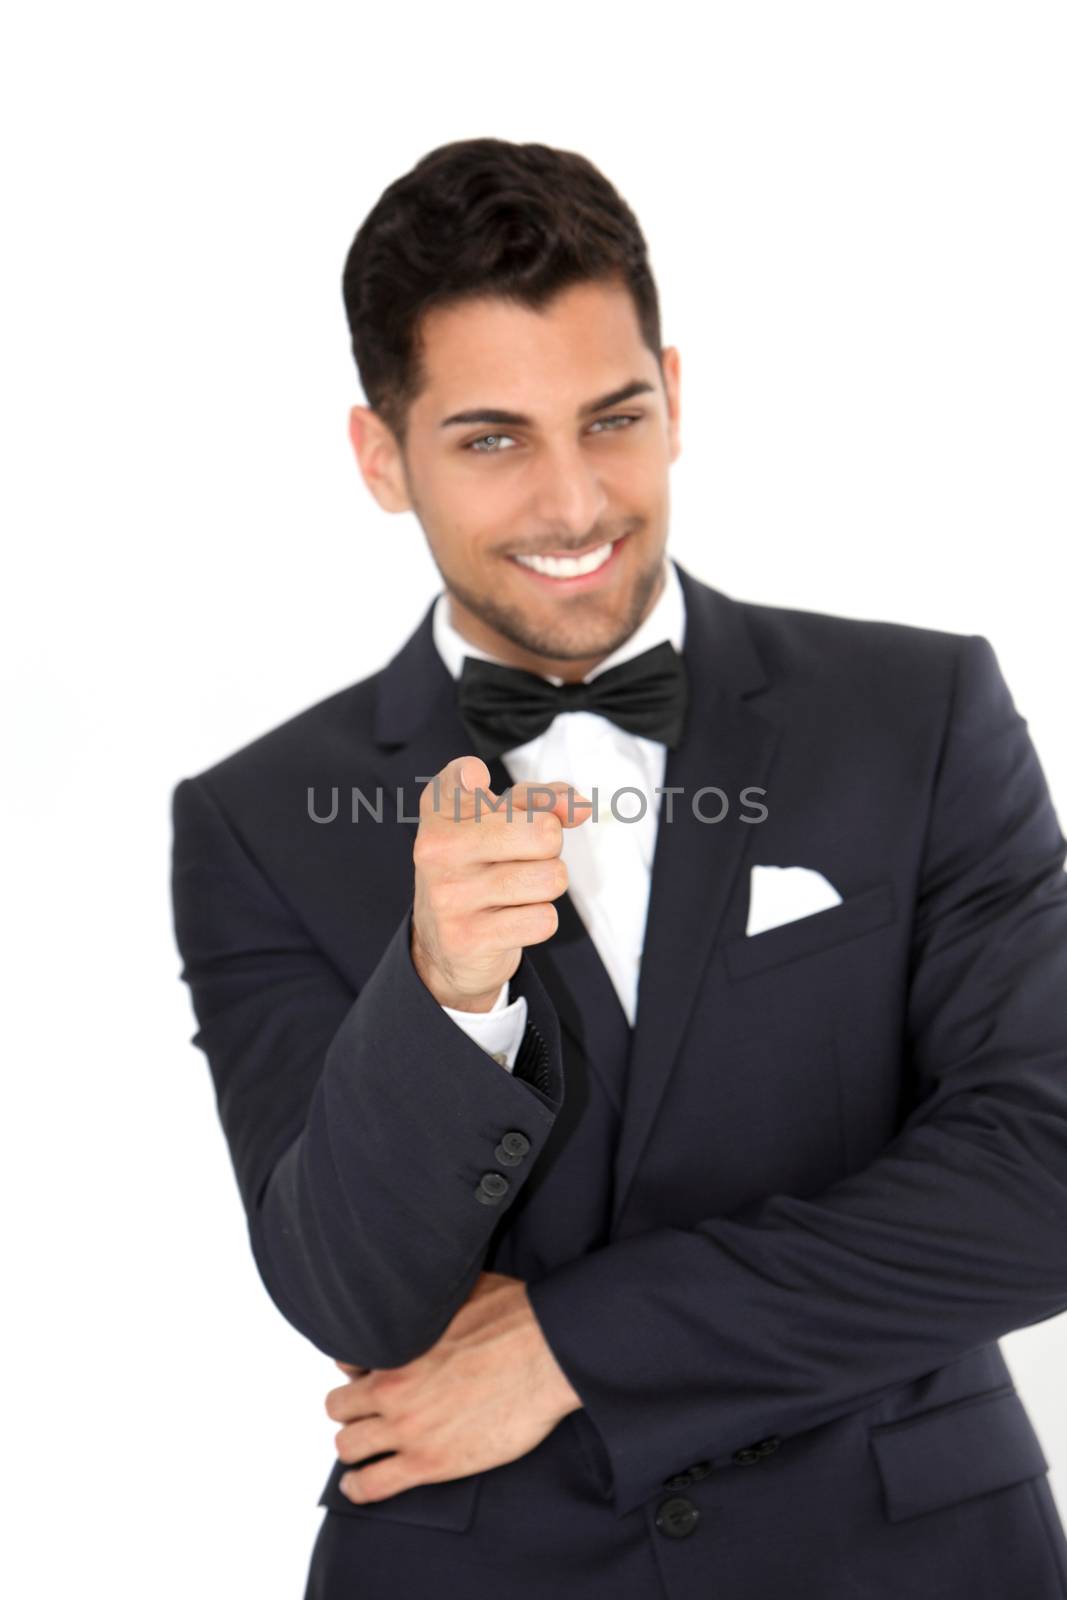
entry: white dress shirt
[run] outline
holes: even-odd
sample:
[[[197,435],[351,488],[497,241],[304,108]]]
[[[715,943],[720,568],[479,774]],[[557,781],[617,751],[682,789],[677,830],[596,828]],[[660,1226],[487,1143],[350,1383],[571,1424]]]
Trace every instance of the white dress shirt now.
[[[504,753],[502,760],[513,782],[547,783],[561,779],[597,802],[596,813],[577,826],[563,830],[561,855],[568,869],[568,891],[610,977],[629,1022],[633,1026],[656,835],[667,748],[662,742],[628,733],[609,719],[589,711],[561,712],[539,736]],[[684,596],[674,563],[665,556],[666,580],[654,607],[630,637],[586,675],[584,682],[667,639],[681,653],[685,626]],[[513,1068],[526,1026],[527,1001],[521,995],[509,1003],[506,981],[489,1012],[473,1012],[444,1007],[448,1015],[510,1072]],[[447,591],[440,593],[435,604],[432,621],[434,642],[448,670],[458,680],[465,655],[500,661],[467,641],[451,623]],[[562,678],[542,673],[549,682],[560,686]]]

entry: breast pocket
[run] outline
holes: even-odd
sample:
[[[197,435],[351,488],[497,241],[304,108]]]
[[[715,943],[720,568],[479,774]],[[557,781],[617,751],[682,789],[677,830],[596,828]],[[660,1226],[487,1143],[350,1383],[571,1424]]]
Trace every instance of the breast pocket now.
[[[375,1502],[357,1505],[347,1497],[339,1487],[340,1479],[349,1468],[347,1464],[338,1460],[319,1498],[318,1504],[343,1515],[389,1523],[418,1525],[462,1533],[470,1526],[481,1481],[481,1474],[436,1483],[422,1484]]]
[[[723,956],[727,972],[733,979],[740,979],[782,964],[789,963],[848,942],[892,922],[896,916],[896,903],[892,883],[884,882],[846,898],[840,903],[759,933],[730,940],[723,945]]]
[[[870,1441],[882,1483],[887,1520],[897,1522],[1045,1475],[1049,1466],[1020,1395],[1011,1385],[937,1408],[897,1422],[870,1428]]]

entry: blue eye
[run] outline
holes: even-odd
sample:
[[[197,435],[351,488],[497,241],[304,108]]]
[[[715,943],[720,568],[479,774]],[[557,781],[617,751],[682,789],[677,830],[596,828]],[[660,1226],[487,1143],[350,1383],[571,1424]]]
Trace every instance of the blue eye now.
[[[471,453],[493,454],[498,453],[505,453],[496,448],[479,448],[493,441],[512,438],[512,436],[500,433],[484,435],[466,444],[463,449]],[[640,415],[621,414],[597,420],[592,426],[607,428],[609,424],[621,423],[629,425],[642,420]],[[613,426],[610,431],[626,431],[616,430]]]
[[[497,440],[511,436],[500,434],[488,434],[477,439],[464,447],[474,453],[501,453],[496,450],[479,450],[477,447],[489,441]]]
[[[617,415],[603,419],[599,422],[594,424],[594,426],[606,425],[616,423],[622,423],[631,424],[640,420],[640,416],[621,415]]]

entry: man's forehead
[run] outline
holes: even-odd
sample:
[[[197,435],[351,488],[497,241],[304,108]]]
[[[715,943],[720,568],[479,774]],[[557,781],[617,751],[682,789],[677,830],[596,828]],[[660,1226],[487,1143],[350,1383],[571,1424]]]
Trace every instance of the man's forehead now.
[[[496,294],[429,308],[420,319],[418,335],[424,362],[431,369],[443,360],[449,364],[460,357],[481,367],[505,362],[512,351],[531,358],[543,354],[545,359],[564,358],[572,350],[583,352],[586,358],[609,357],[622,341],[641,344],[641,333],[633,300],[626,292],[600,285],[590,286],[583,284],[562,291],[538,308]]]
[[[473,421],[521,424],[534,421],[533,411],[583,415],[641,393],[655,393],[653,358],[644,344],[630,294],[614,284],[584,283],[565,289],[539,310],[496,295],[430,308],[420,327],[420,363],[423,379],[417,406],[424,420],[435,430]]]

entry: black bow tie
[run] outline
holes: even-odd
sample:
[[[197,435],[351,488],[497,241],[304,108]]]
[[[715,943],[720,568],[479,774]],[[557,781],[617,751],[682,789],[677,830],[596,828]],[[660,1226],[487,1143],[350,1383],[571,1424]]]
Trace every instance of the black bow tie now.
[[[628,732],[660,741],[673,749],[681,740],[687,699],[687,679],[684,661],[668,640],[601,673],[588,683],[566,683],[556,686],[537,674],[466,655],[458,682],[459,709],[477,754],[486,761],[541,734],[561,711],[588,711],[607,717]]]

